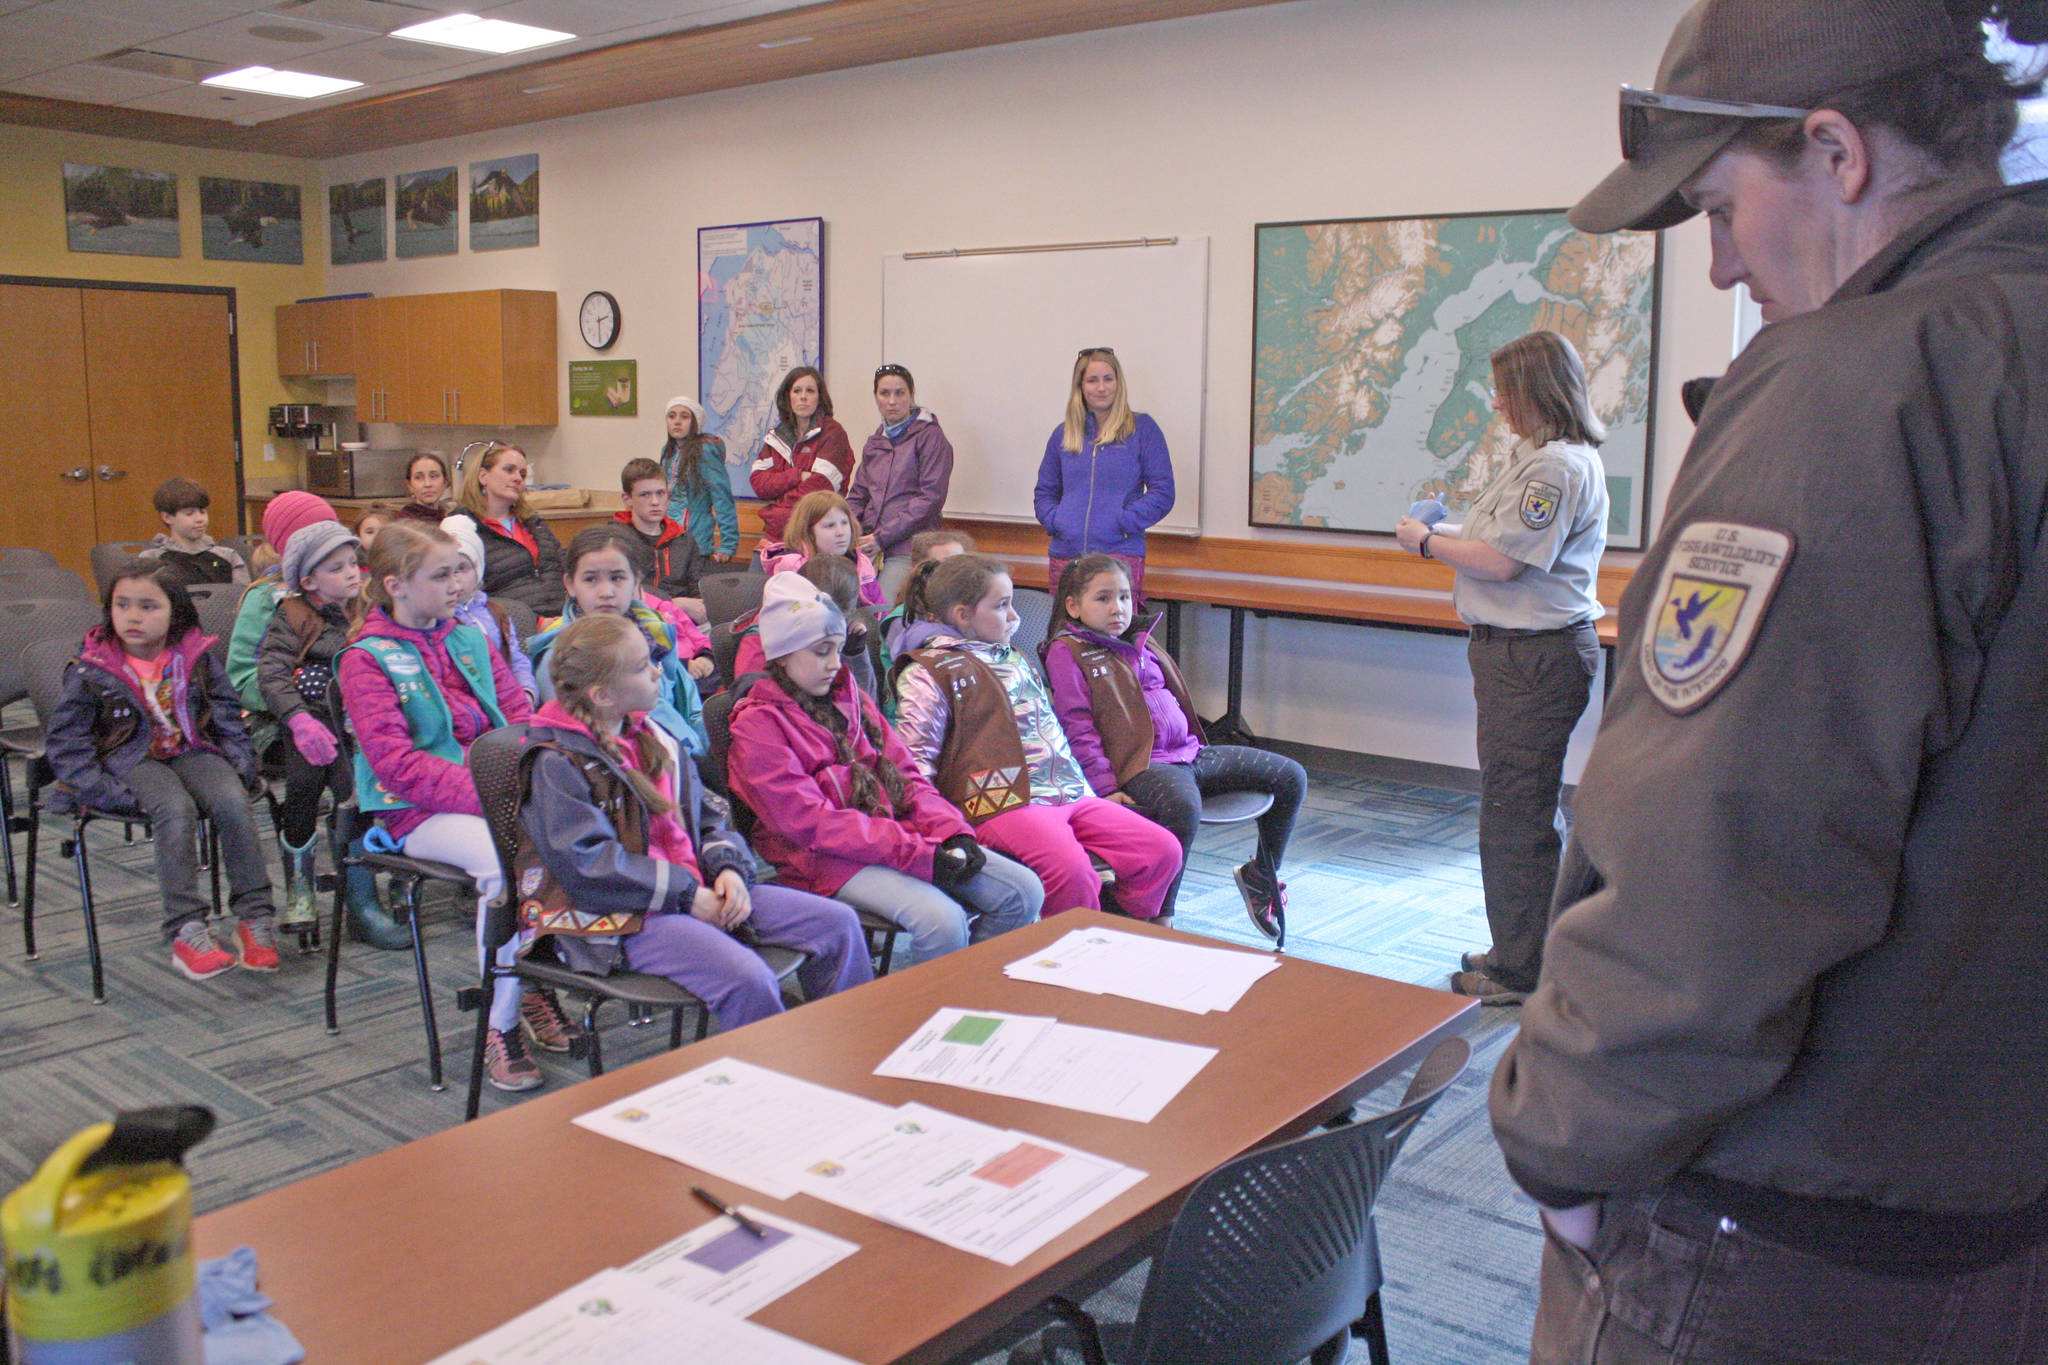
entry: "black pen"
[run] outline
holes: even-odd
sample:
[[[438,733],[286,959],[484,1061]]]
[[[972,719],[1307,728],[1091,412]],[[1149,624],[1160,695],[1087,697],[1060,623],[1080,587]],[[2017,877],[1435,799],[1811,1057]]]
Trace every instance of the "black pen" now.
[[[702,1187],[692,1185],[691,1193],[702,1203],[716,1212],[731,1219],[755,1238],[766,1239],[769,1229],[736,1208],[728,1205]]]

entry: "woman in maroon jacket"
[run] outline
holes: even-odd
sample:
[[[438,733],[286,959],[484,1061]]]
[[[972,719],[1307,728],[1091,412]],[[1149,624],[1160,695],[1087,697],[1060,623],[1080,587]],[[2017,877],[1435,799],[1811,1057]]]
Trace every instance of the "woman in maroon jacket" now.
[[[833,419],[833,405],[819,370],[802,365],[788,372],[774,396],[780,422],[768,435],[751,470],[750,482],[754,493],[765,501],[761,514],[766,539],[779,545],[794,503],[809,492],[826,489],[844,496],[857,462],[844,428]]]

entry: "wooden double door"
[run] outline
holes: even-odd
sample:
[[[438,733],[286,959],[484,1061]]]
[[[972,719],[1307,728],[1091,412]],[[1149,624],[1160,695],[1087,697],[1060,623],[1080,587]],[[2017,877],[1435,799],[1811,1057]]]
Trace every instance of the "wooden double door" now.
[[[0,479],[0,545],[41,547],[89,577],[89,548],[97,542],[146,539],[163,529],[150,501],[157,485],[176,474],[195,479],[211,493],[215,537],[239,530],[240,497],[232,291],[14,280],[0,286]]]

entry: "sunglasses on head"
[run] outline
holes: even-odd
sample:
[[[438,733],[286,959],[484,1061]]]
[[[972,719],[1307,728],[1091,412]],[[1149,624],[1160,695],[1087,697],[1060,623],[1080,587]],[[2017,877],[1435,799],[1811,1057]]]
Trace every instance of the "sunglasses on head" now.
[[[876,380],[886,376],[895,376],[910,379],[910,373],[907,368],[899,364],[883,364],[876,369],[874,376]]]
[[[1114,356],[1115,352],[1111,346],[1093,346],[1081,348],[1077,353],[1077,358],[1084,357],[1094,354],[1105,354]]]
[[[1803,118],[1813,110],[1802,108],[1678,95],[1649,90],[1640,90],[1624,85],[1620,91],[1619,110],[1622,153],[1625,160],[1633,161],[1650,147],[1653,115],[1659,112],[1750,119]]]

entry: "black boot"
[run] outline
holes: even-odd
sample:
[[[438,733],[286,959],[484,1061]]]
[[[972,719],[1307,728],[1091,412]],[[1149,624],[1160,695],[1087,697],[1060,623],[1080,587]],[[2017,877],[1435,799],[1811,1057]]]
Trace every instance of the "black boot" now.
[[[392,951],[410,949],[412,942],[410,930],[391,915],[378,896],[374,872],[370,868],[358,865],[346,867],[344,896],[351,938],[381,950]],[[359,841],[351,847],[350,854],[360,856],[363,846]]]

